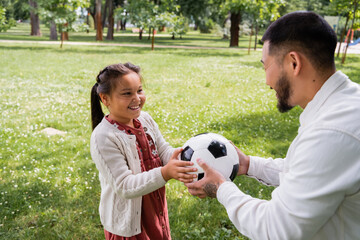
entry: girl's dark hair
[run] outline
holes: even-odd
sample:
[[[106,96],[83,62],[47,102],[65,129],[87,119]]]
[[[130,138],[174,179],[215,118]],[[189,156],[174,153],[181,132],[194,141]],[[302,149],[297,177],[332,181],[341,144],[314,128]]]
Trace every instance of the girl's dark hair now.
[[[94,130],[97,125],[101,122],[104,116],[101,105],[101,100],[99,94],[100,93],[104,94],[111,95],[112,91],[116,88],[118,80],[123,76],[133,72],[137,73],[140,77],[141,81],[142,79],[140,73],[140,67],[132,64],[128,62],[129,63],[122,64],[122,63],[110,65],[106,67],[100,71],[96,78],[96,82],[91,90],[91,109],[92,129]]]

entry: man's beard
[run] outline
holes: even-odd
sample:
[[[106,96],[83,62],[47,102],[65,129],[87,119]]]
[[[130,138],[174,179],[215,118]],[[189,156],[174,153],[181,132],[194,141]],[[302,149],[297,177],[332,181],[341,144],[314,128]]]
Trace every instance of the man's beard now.
[[[289,99],[292,92],[291,89],[290,83],[285,73],[283,73],[276,83],[276,87],[275,89],[277,93],[278,102],[277,105],[278,110],[282,113],[286,112],[292,109],[294,106],[289,105]]]

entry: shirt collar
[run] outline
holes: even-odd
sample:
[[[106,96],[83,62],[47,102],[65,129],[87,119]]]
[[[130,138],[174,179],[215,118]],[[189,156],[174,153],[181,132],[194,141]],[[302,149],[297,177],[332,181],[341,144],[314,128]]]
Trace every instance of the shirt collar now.
[[[311,120],[328,98],[336,89],[348,79],[348,77],[340,71],[337,71],[327,80],[316,94],[313,99],[309,102],[300,116],[300,125],[303,126]]]

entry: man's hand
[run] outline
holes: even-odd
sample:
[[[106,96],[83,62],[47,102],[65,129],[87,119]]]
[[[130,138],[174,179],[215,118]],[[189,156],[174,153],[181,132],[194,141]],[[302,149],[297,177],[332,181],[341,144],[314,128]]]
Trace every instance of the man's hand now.
[[[237,175],[243,175],[247,174],[249,167],[250,158],[249,156],[244,154],[240,149],[236,147],[234,143],[230,141],[230,142],[235,148],[237,152],[239,160],[239,169]]]
[[[190,194],[191,194],[200,198],[204,198],[208,196],[212,198],[216,198],[217,191],[219,187],[222,183],[226,181],[226,180],[219,172],[212,168],[207,165],[203,160],[199,159],[197,159],[197,161],[199,165],[204,171],[204,176],[200,181],[193,183],[185,183],[185,186],[187,186]]]

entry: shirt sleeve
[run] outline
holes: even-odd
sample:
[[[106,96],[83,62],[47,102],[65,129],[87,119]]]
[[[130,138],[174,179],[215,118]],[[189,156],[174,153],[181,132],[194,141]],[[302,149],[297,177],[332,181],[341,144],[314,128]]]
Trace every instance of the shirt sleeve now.
[[[359,166],[359,142],[350,136],[336,131],[317,129],[298,140],[289,164],[289,171],[280,174],[280,186],[273,191],[271,201],[263,200],[254,198],[244,193],[232,182],[225,182],[219,188],[217,194],[219,202],[224,205],[231,221],[241,233],[253,239],[311,239],[338,209],[346,194],[350,194],[358,190],[359,179],[358,168],[353,166]],[[289,155],[286,161],[290,160]]]
[[[279,184],[279,173],[283,171],[284,161],[284,159],[279,158],[275,159],[269,158],[265,159],[260,157],[250,156],[250,160],[249,167],[247,175],[252,178],[254,178],[260,182],[266,185],[278,186]]]

